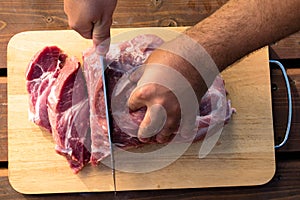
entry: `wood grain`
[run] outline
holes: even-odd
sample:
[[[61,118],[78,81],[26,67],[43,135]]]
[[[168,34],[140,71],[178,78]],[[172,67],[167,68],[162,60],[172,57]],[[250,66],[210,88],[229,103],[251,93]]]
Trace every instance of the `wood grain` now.
[[[129,3],[125,0],[119,1],[114,15],[114,20],[113,25],[120,27],[139,27],[170,26],[189,26],[193,25],[201,20],[211,14],[226,2],[228,0],[192,0],[188,1],[176,0],[171,1],[165,0],[133,1]]]
[[[47,1],[39,0],[33,1],[25,0],[27,1],[17,0],[1,0],[0,3],[0,61],[0,68],[6,68],[6,50],[9,39],[14,35],[19,32],[28,30],[63,29],[68,29],[67,19],[63,11],[63,0],[55,0]]]
[[[176,1],[136,0],[130,1],[130,3],[126,0],[119,0],[114,16],[113,27],[142,27],[165,26],[183,26],[192,25],[209,15],[226,2],[228,0],[203,0],[199,1],[195,0],[188,1],[174,0]],[[25,0],[0,0],[0,68],[6,68],[6,49],[9,39],[15,34],[19,32],[33,30],[55,30],[68,29],[68,25],[67,18],[63,10],[63,0],[37,0],[33,1]]]
[[[228,0],[191,0],[187,1],[177,0],[131,0],[130,3],[126,0],[119,0],[114,16],[113,27],[132,27],[175,26],[188,26],[193,25],[208,16],[225,3]],[[63,0],[0,0],[0,68],[6,68],[6,50],[9,39],[15,34],[23,31],[36,30],[57,30],[68,29],[68,25],[67,18],[63,10]],[[299,40],[300,36],[300,31],[292,36],[279,42],[272,46],[271,58],[299,58],[300,46]]]
[[[298,157],[300,138],[299,130],[300,130],[298,115],[293,118],[291,134],[289,141],[285,147],[279,150],[282,154],[276,158],[277,162],[277,167],[276,174],[272,181],[264,186],[205,189],[177,190],[144,191],[134,192],[118,192],[117,199],[134,199],[138,200],[155,199],[238,199],[272,199],[276,200],[287,199],[300,199],[300,178],[300,163]],[[62,0],[0,0],[0,68],[6,68],[6,49],[9,39],[15,34],[22,31],[33,30],[55,30],[68,28],[66,17],[63,12]],[[131,15],[131,5],[141,4],[141,0],[132,0],[129,4],[127,0],[119,0],[119,4],[116,11],[114,27],[128,27],[147,26],[144,24],[151,24],[151,26],[176,26],[180,20],[181,25],[187,25],[186,22],[192,23],[196,23],[198,19],[187,15],[187,19],[177,20],[174,16],[169,17],[167,8],[164,13],[153,12],[157,18],[152,19],[147,12],[147,19],[144,18],[145,11]],[[0,151],[0,158],[4,158],[4,162],[0,162],[0,199],[16,200],[47,199],[113,199],[113,193],[77,194],[37,195],[23,195],[16,192],[10,185],[7,176],[8,171],[5,167],[7,163],[7,148],[3,147],[4,151]],[[271,74],[272,79],[272,83],[276,84],[278,89],[272,90],[273,98],[273,106],[274,126],[276,138],[280,137],[284,131],[286,118],[285,113],[287,109],[285,93],[280,71],[277,71]],[[299,58],[300,46],[299,40],[300,36],[299,32],[271,46],[270,53],[270,58],[274,59],[283,58]],[[292,83],[296,83],[292,94],[294,98],[295,96],[293,113],[298,113],[299,109],[299,87],[298,83],[300,79],[300,69],[287,70]],[[7,127],[0,125],[0,148],[7,145]],[[0,98],[6,105],[7,99],[1,97],[6,96],[2,89],[6,90],[6,83],[0,83]],[[0,107],[0,119],[7,120],[7,106]],[[185,9],[184,4],[177,7],[173,7],[173,13]],[[210,3],[210,0],[198,0],[198,6],[203,1]],[[224,3],[228,0],[219,0],[220,4]],[[294,63],[294,60],[287,60],[287,63]],[[160,17],[161,13],[165,17]],[[145,1],[149,4],[149,0]],[[296,61],[299,65],[300,61]]]
[[[7,119],[7,78],[5,77],[0,77],[0,162],[3,161],[7,161]]]
[[[41,195],[23,195],[15,191],[10,185],[6,176],[0,177],[0,199],[17,200],[31,200],[38,199],[49,200],[56,199],[83,200],[87,199],[94,200],[102,199],[147,200],[159,200],[163,199],[170,200],[176,199],[180,200],[201,199],[206,199],[217,200],[221,199],[228,200],[255,199],[270,199],[274,200],[291,199],[296,200],[300,198],[300,161],[296,158],[287,160],[286,158],[278,158],[276,174],[270,182],[262,186],[246,187],[233,187],[215,188],[195,189],[173,190],[159,190],[139,191],[117,192],[117,197],[115,198],[113,192],[99,193],[91,193],[63,194]],[[8,173],[4,171],[2,174]]]
[[[226,87],[233,105],[238,110],[238,114],[233,117],[232,122],[225,127],[218,143],[210,154],[204,159],[197,158],[201,143],[191,145],[187,152],[172,164],[154,172],[140,174],[117,172],[117,190],[133,190],[202,187],[245,185],[256,185],[265,183],[273,176],[275,167],[274,158],[273,128],[271,108],[271,97],[268,58],[267,48],[265,48],[250,55],[222,73],[226,83]],[[39,50],[47,45],[58,45],[69,54],[81,57],[81,52],[91,45],[91,41],[83,40],[79,35],[72,31],[41,31],[39,32],[28,32],[19,34],[13,38],[9,44],[8,55],[8,107],[9,161],[10,181],[17,190],[26,193],[30,193],[102,191],[108,191],[112,189],[110,171],[105,168],[98,170],[87,167],[83,172],[76,176],[71,173],[64,159],[54,153],[52,140],[50,135],[41,131],[38,127],[28,121],[27,116],[28,98],[25,89],[24,71],[31,57]],[[175,30],[181,31],[185,28],[172,29],[173,32],[166,29],[150,28],[152,29],[113,29],[112,34],[117,36],[112,38],[112,43],[121,38],[127,40],[139,34],[151,33],[156,34],[168,40]],[[117,156],[116,164],[138,167],[139,162],[127,157],[123,160]],[[35,144],[34,148],[26,144],[30,142]],[[171,159],[172,155],[168,155],[165,159]],[[155,156],[153,163],[158,162]],[[46,179],[47,185],[42,184]],[[183,175],[187,178],[181,180]],[[253,92],[258,96],[252,96]],[[177,143],[176,148],[181,147]],[[121,32],[125,34],[116,34]]]
[[[192,25],[210,14],[227,1],[228,0],[208,0],[196,1],[198,0],[184,1],[179,0],[171,1],[159,1],[163,3],[158,5],[155,0],[143,0],[145,1],[135,0],[129,2],[126,0],[119,0],[114,16],[113,27],[127,27],[180,26]],[[63,0],[37,0],[33,1],[25,0],[0,0],[0,68],[6,68],[6,49],[9,39],[15,34],[19,32],[33,30],[55,30],[68,29],[67,18],[63,10]]]
[[[8,170],[4,168],[0,168],[0,177],[7,177],[8,175]]]
[[[270,53],[270,58],[273,59],[299,59],[300,57],[300,32],[298,32],[289,36],[284,39],[283,39],[272,45],[271,44]]]

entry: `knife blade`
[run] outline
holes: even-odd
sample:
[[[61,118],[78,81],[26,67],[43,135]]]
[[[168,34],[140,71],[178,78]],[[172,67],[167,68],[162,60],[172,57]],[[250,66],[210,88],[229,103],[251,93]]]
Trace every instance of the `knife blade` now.
[[[114,192],[116,195],[116,181],[115,168],[114,149],[113,143],[112,140],[112,135],[111,131],[109,114],[108,99],[107,87],[106,83],[107,83],[105,75],[106,64],[105,59],[103,55],[100,55],[100,64],[102,68],[102,76],[103,88],[105,105],[106,117],[107,125],[108,135],[110,146],[111,162],[112,176],[113,180]]]

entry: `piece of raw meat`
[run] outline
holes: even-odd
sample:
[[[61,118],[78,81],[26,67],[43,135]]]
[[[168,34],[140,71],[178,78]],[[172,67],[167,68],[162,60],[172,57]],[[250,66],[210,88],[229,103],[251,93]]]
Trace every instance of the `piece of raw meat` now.
[[[108,156],[110,152],[110,144],[108,138],[107,127],[104,98],[103,87],[101,76],[102,72],[101,67],[99,60],[100,57],[96,53],[92,54],[93,50],[92,49],[84,52],[84,73],[88,91],[90,110],[90,116],[91,140],[92,141],[91,146],[91,163],[96,165],[98,158],[104,157]]]
[[[232,114],[237,111],[231,107],[231,101],[226,99],[226,94],[227,94],[224,81],[221,76],[217,76],[211,86],[202,98],[200,104],[199,111],[200,109],[200,115],[196,119],[198,126],[198,130],[196,135],[193,141],[198,141],[204,138],[208,134],[214,134],[214,131],[208,132],[208,128],[212,128],[217,125],[221,124],[222,126],[227,124],[231,118]],[[225,117],[223,114],[224,110],[220,107],[226,106],[226,110]],[[226,105],[222,105],[223,102]],[[223,101],[225,97],[225,102]]]
[[[86,78],[88,91],[89,95],[90,109],[91,114],[90,119],[91,126],[92,150],[91,160],[92,164],[96,164],[110,154],[110,150],[109,141],[107,133],[107,125],[105,116],[104,97],[102,85],[101,74],[102,72],[99,57],[94,51],[93,49],[89,49],[84,52],[84,73]],[[143,35],[120,44],[115,44],[111,46],[106,58],[109,65],[105,71],[108,83],[108,98],[110,102],[114,88],[120,78],[125,74],[141,66],[154,49],[158,48],[164,41],[155,35]],[[199,125],[198,130],[194,141],[202,139],[205,135],[211,123],[228,123],[234,109],[231,108],[230,101],[226,101],[227,111],[225,120],[220,122],[218,118],[218,109],[212,112],[210,103],[213,95],[215,101],[221,100],[226,98],[226,93],[223,79],[218,76],[201,101],[200,110],[201,115],[196,118]],[[128,129],[137,129],[145,114],[145,107],[137,111],[128,113],[120,113],[118,126],[113,118],[112,127],[112,133],[113,143],[119,147],[126,149],[138,147],[144,145],[145,143],[140,142],[137,138],[123,132],[125,126],[129,126]],[[124,89],[124,95],[129,96],[133,88]],[[125,102],[120,102],[120,106],[125,108],[127,106]],[[148,143],[156,143],[155,138],[152,138]],[[215,121],[211,119],[216,118]]]
[[[58,75],[60,70],[64,63],[66,58],[66,55],[62,53],[61,49],[55,46],[51,46],[49,47],[44,47],[41,51],[37,52],[30,62],[27,68],[26,73],[26,84],[27,90],[29,94],[29,118],[36,124],[44,128],[51,133],[51,128],[48,117],[47,106],[46,102],[51,88],[55,81]]]
[[[86,86],[81,67],[79,61],[73,57],[71,58],[66,58],[64,65],[51,89],[50,93],[47,100],[49,118],[52,129],[52,134],[56,144],[55,148],[58,153],[66,157],[66,158],[75,174],[82,169],[90,160],[90,145],[89,114],[89,107]]]
[[[74,172],[77,173],[85,165],[90,161],[90,147],[89,114],[89,107],[86,86],[79,61],[75,58],[68,58],[61,49],[55,46],[49,46],[36,53],[30,62],[26,71],[26,85],[29,96],[29,114],[30,118],[33,122],[51,132],[56,144],[56,152],[65,156]]]

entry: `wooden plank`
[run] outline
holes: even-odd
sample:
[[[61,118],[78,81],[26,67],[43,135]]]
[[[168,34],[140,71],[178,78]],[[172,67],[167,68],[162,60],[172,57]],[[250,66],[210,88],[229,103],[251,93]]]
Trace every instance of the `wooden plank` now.
[[[125,0],[117,2],[118,4],[114,16],[114,20],[113,25],[120,27],[139,27],[170,26],[189,26],[193,25],[211,14],[225,3],[228,0],[196,0],[184,1],[180,0],[166,1],[160,0],[138,1],[133,1],[129,2]]]
[[[227,186],[232,185],[247,185],[262,184],[269,180],[274,174],[274,158],[273,129],[271,107],[271,97],[267,49],[263,49],[252,54],[248,57],[237,63],[223,73],[228,91],[234,107],[238,110],[238,114],[233,117],[233,121],[225,127],[218,144],[207,158],[200,161],[197,157],[201,143],[193,144],[183,156],[171,165],[155,172],[139,175],[121,172],[117,172],[117,189],[122,190],[153,189],[199,187]],[[112,190],[112,186],[109,177],[110,171],[102,166],[102,171],[88,167],[76,176],[71,173],[64,159],[54,153],[52,139],[50,135],[41,131],[37,126],[27,120],[28,100],[24,85],[24,71],[31,57],[39,50],[47,45],[58,45],[69,54],[81,57],[81,51],[91,45],[91,41],[83,40],[79,35],[72,31],[65,31],[47,32],[30,32],[19,34],[9,43],[8,60],[8,98],[9,150],[10,182],[20,191],[27,193],[98,191]],[[111,39],[114,43],[118,38],[131,38],[135,35],[145,33],[155,33],[166,39],[175,32],[166,31],[166,29],[135,29],[125,35],[119,34]],[[113,29],[112,33],[116,34],[129,29]],[[35,144],[35,149],[28,145],[26,139]],[[184,182],[181,178],[182,173],[188,177]],[[168,174],[167,182],[162,179]],[[100,183],[94,181],[99,179],[104,180]],[[193,170],[196,176],[188,172]],[[250,95],[250,94],[255,92],[256,96]],[[40,184],[46,180],[47,184]],[[203,177],[200,180],[194,177]],[[17,119],[19,123],[13,123]],[[175,30],[185,30],[181,28]],[[133,159],[125,159],[133,161]]]
[[[131,27],[154,26],[182,26],[193,25],[209,15],[225,3],[228,0],[217,0],[211,1],[207,0],[197,1],[190,1],[186,2],[178,0],[176,1],[169,1],[165,2],[161,1],[137,1],[131,1],[129,5],[127,1],[119,1],[114,17],[114,22],[113,27]],[[63,12],[63,5],[62,0],[50,1],[35,1],[33,2],[17,0],[19,1],[6,1],[2,0],[0,3],[0,18],[2,19],[0,25],[1,34],[0,41],[3,45],[1,45],[0,54],[1,59],[0,68],[6,67],[5,62],[6,54],[5,52],[7,44],[11,36],[18,32],[29,30],[67,29],[68,27],[66,17]],[[299,33],[293,36],[279,42],[272,46],[271,57],[274,58],[294,58],[299,57]],[[186,14],[187,10],[189,14]]]
[[[192,0],[188,1],[176,0],[172,1],[152,0],[143,1],[137,0],[133,0],[129,2],[126,0],[119,0],[114,16],[113,28],[124,27],[167,26],[188,26],[193,25],[208,16],[222,5],[228,0]],[[0,0],[0,68],[6,68],[6,50],[9,39],[15,34],[19,32],[31,30],[55,30],[68,29],[67,18],[63,10],[63,0],[37,0],[33,1],[29,0]],[[271,58],[299,58],[299,43],[300,33],[283,40],[272,46]]]
[[[7,153],[8,149],[7,148],[7,78],[5,77],[0,77],[0,162],[3,161],[7,161],[8,158]]]
[[[5,168],[0,168],[0,177],[8,177],[8,170]]]
[[[50,0],[46,1],[40,0],[34,1],[24,0],[26,1],[18,0],[13,1],[11,0],[1,0],[0,3],[0,64],[0,68],[6,68],[6,50],[9,39],[16,33],[28,30],[62,29],[66,29],[68,28],[66,15],[64,14],[63,7],[63,0]]]
[[[171,200],[176,199],[180,200],[197,199],[209,199],[213,200],[226,199],[230,200],[253,199],[271,199],[275,200],[290,199],[300,199],[300,181],[299,177],[300,171],[300,162],[298,158],[290,159],[286,159],[283,157],[288,157],[288,154],[284,154],[282,159],[278,158],[277,163],[277,169],[274,178],[268,183],[262,186],[246,187],[235,187],[195,189],[167,190],[133,191],[129,191],[117,192],[117,196],[116,199],[153,200],[158,200],[162,199]],[[73,200],[83,200],[88,198],[92,200],[105,199],[114,199],[113,192],[103,193],[91,193],[63,194],[41,195],[23,195],[15,191],[11,186],[6,176],[0,176],[0,199],[19,200],[31,200],[35,199],[52,200],[61,200],[66,199]]]
[[[114,16],[113,27],[134,27],[157,26],[182,26],[191,25],[209,15],[228,0],[201,0],[181,1],[183,0],[166,1],[144,0],[145,1],[135,0],[130,1],[130,3],[126,0],[119,0]],[[67,18],[63,10],[63,0],[37,0],[33,1],[29,0],[0,0],[0,68],[6,68],[6,49],[9,39],[15,34],[19,32],[31,30],[55,30],[68,29]],[[162,2],[161,4],[156,2]]]
[[[272,45],[271,44],[270,53],[270,58],[273,59],[295,59],[300,58],[300,31],[298,32],[293,34],[279,41]]]

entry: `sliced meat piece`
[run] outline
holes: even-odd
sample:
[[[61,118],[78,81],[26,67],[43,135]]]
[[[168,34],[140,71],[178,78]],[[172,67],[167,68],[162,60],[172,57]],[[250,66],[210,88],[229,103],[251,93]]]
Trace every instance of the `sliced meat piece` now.
[[[29,118],[36,124],[44,128],[51,133],[51,128],[48,117],[47,106],[46,102],[51,88],[55,81],[59,73],[60,69],[63,65],[66,59],[66,55],[62,53],[62,50],[55,46],[49,46],[51,47],[46,47],[40,51],[33,57],[28,66],[26,72],[26,84],[27,90],[29,94]]]
[[[104,97],[102,80],[101,76],[102,70],[100,63],[100,57],[95,53],[93,49],[88,49],[84,54],[84,75],[86,80],[88,92],[90,108],[90,115],[89,120],[90,118],[91,138],[91,164],[97,164],[98,158],[103,158],[109,155],[110,151],[110,147],[107,130],[107,125],[106,118]]]
[[[75,58],[67,58],[64,65],[51,89],[48,99],[48,108],[49,118],[52,129],[52,134],[56,144],[56,151],[60,154],[66,157],[72,170],[76,173],[82,169],[90,160],[90,145],[89,115],[89,108],[87,92],[82,70],[79,61]]]

